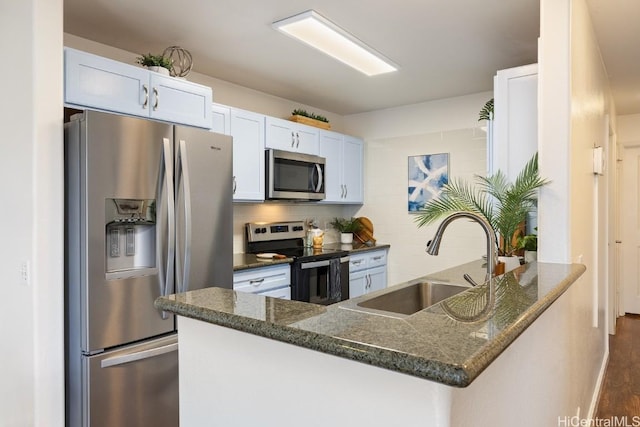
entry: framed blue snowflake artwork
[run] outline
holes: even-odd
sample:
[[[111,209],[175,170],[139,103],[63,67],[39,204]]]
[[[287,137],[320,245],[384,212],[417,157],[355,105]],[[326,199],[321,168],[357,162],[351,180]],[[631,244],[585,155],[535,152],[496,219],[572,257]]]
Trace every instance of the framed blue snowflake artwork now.
[[[447,184],[449,179],[449,153],[441,153],[439,154],[433,154],[413,156],[409,156],[408,161],[408,213],[416,213],[422,209],[427,202],[439,196],[442,190],[443,186]]]

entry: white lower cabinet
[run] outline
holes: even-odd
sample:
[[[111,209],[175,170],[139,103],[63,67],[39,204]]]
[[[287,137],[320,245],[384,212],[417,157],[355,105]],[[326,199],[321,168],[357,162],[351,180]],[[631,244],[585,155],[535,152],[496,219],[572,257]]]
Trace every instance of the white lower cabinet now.
[[[276,298],[291,299],[290,285],[291,283],[290,264],[281,264],[239,271],[234,272],[233,287],[235,291],[259,294]]]
[[[378,290],[385,288],[387,285],[387,249],[382,249],[354,254],[350,255],[349,276],[349,297],[353,298]]]

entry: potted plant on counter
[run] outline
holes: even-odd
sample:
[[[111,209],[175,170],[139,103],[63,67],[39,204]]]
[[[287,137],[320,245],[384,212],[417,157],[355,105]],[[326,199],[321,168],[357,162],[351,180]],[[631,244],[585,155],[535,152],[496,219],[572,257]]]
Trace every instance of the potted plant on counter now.
[[[341,218],[335,217],[330,223],[331,226],[341,233],[340,238],[340,242],[344,244],[351,244],[353,241],[353,233],[358,231],[362,228],[362,224],[360,223],[358,219],[352,217],[350,218]]]
[[[518,238],[517,249],[524,249],[524,259],[525,263],[531,262],[537,260],[537,234],[530,234]],[[535,230],[537,231],[537,227]]]
[[[138,57],[136,62],[148,68],[149,70],[157,72],[165,75],[169,75],[173,65],[173,60],[170,58],[163,55],[155,55],[148,53]]]
[[[539,176],[538,165],[538,154],[536,153],[524,167],[513,183],[509,182],[502,170],[488,177],[476,175],[476,182],[475,186],[460,180],[452,180],[444,186],[443,190],[439,197],[428,202],[418,214],[415,219],[419,227],[433,223],[455,212],[471,212],[484,217],[491,226],[497,237],[499,257],[511,257],[518,248],[517,240],[528,213],[537,207],[537,190],[549,182]]]

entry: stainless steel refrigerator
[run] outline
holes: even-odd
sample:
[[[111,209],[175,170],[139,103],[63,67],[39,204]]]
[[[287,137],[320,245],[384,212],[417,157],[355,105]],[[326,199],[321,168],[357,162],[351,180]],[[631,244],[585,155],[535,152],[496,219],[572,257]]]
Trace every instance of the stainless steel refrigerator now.
[[[102,426],[178,426],[178,360],[176,323],[173,315],[157,310],[153,304],[157,296],[212,286],[232,288],[232,142],[230,137],[198,129],[85,110],[65,125],[66,240],[65,244],[66,372],[67,426],[97,427]]]

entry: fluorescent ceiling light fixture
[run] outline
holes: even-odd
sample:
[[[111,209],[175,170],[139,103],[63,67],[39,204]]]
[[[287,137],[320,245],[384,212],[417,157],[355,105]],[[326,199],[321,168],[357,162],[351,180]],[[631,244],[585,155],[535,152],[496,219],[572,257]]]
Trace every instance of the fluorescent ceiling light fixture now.
[[[277,21],[272,24],[274,28],[313,47],[369,76],[396,71],[399,67],[384,56],[329,20],[312,10],[309,10],[285,19]]]

